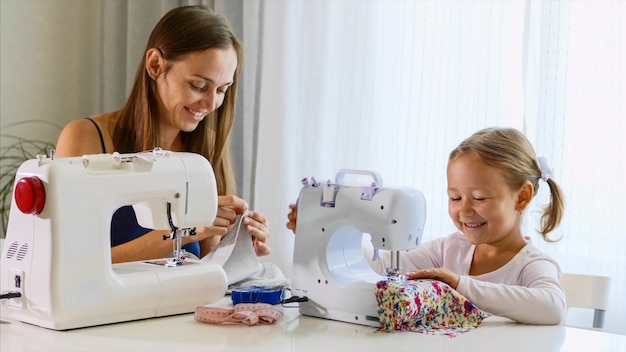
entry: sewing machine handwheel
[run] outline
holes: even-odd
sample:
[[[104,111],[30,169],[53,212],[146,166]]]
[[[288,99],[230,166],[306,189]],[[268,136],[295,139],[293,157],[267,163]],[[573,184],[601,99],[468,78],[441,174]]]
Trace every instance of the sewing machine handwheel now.
[[[33,176],[34,177],[26,177],[22,178],[16,183],[15,188],[14,195],[17,206],[22,213],[36,215],[42,212],[45,204],[45,189],[42,181],[38,178]]]

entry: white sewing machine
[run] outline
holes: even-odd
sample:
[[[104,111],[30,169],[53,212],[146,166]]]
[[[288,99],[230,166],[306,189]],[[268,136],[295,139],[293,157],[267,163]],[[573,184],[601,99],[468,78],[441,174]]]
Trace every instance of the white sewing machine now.
[[[356,170],[339,170],[334,183],[328,182],[321,184],[314,179],[310,182],[304,178],[297,205],[297,224],[292,275],[292,294],[296,296],[306,296],[309,300],[300,304],[300,314],[378,327],[379,323],[374,289],[375,283],[384,277],[375,273],[366,262],[362,248],[363,234],[369,234],[374,248],[392,251],[392,263],[388,263],[387,276],[396,276],[403,273],[399,265],[399,252],[419,246],[425,222],[426,212],[425,199],[420,191],[412,188],[382,187],[382,179],[376,172]],[[365,187],[344,185],[344,177],[349,174],[364,175],[373,178],[373,182]]]
[[[220,266],[180,257],[180,237],[192,234],[192,227],[213,223],[217,210],[217,194],[214,174],[208,160],[197,154],[168,152],[157,148],[153,151],[133,154],[103,154],[72,158],[56,158],[41,157],[24,162],[17,173],[7,232],[1,259],[0,290],[4,293],[19,293],[20,297],[1,300],[3,313],[17,320],[52,329],[61,330],[168,315],[193,312],[196,306],[214,302],[223,297],[227,287],[226,275]],[[163,238],[177,244],[175,258],[111,264],[110,233],[112,215],[120,206],[133,205],[141,225],[147,228],[172,230],[172,235]]]

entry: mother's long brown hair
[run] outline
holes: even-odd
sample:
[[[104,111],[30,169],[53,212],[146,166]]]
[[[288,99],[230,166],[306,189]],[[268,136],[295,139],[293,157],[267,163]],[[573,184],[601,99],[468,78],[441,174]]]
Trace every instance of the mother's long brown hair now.
[[[163,16],[152,31],[146,47],[142,61],[138,68],[133,86],[125,105],[122,109],[112,137],[117,150],[122,153],[145,151],[160,146],[158,117],[160,113],[155,94],[154,82],[146,72],[146,51],[156,47],[167,61],[176,61],[182,55],[211,48],[234,48],[238,60],[233,79],[233,83],[227,91],[224,102],[218,109],[207,115],[193,132],[181,132],[183,150],[202,154],[211,162],[216,176],[219,194],[236,194],[236,187],[229,146],[229,135],[234,121],[238,79],[243,58],[243,51],[240,43],[227,20],[203,6],[184,6],[175,8]]]

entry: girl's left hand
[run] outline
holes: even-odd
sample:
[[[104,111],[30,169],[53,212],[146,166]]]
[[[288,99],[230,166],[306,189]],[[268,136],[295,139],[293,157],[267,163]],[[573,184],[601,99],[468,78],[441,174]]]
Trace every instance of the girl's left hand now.
[[[288,222],[286,223],[286,227],[291,230],[295,235],[296,231],[297,213],[297,205],[295,204],[291,204],[289,205],[290,211],[287,216],[288,218]]]
[[[259,256],[267,255],[271,252],[271,248],[266,243],[270,236],[268,220],[264,214],[256,211],[250,211],[247,216],[243,220],[243,225],[245,225],[245,230],[253,236],[253,245],[256,255]]]
[[[460,276],[453,272],[445,268],[432,268],[430,269],[424,269],[410,272],[406,274],[407,278],[412,280],[419,279],[432,279],[444,282],[456,290],[460,281]]]

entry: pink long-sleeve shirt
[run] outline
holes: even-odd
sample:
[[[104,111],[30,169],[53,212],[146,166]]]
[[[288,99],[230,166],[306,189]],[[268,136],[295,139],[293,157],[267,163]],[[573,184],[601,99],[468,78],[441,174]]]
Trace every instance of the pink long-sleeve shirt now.
[[[427,242],[414,249],[400,253],[400,265],[403,272],[432,268],[446,268],[460,275],[457,291],[474,303],[477,307],[494,315],[508,318],[521,323],[555,325],[563,322],[566,310],[565,294],[559,282],[560,268],[557,262],[528,242],[508,263],[498,269],[481,275],[471,276],[469,272],[475,248],[462,233],[458,232],[445,237]],[[390,252],[381,250],[375,262],[372,255],[365,255],[372,268],[381,275],[390,262]]]

